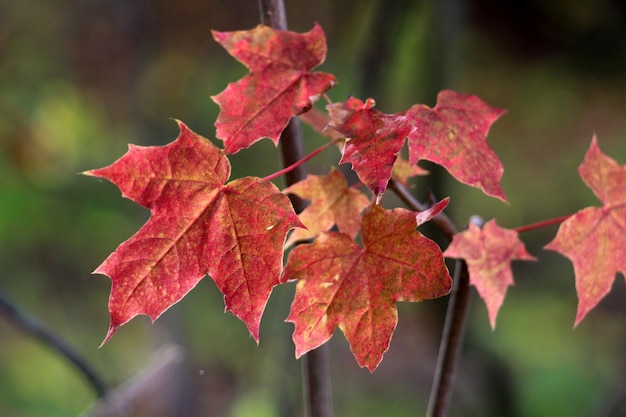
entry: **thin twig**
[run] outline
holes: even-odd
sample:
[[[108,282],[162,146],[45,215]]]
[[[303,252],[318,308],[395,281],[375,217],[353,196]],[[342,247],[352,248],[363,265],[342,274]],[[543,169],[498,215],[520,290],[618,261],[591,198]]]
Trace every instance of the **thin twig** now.
[[[326,344],[302,356],[302,373],[305,404],[305,417],[332,417],[333,413],[332,404],[332,392],[330,370],[330,356],[328,344]],[[293,117],[281,135],[280,144],[283,167],[289,167],[305,157],[304,152],[300,120]],[[259,0],[259,5],[262,23],[280,30],[287,30],[287,22],[284,2],[280,0]],[[306,168],[303,164],[285,174],[286,185],[291,185],[306,178]],[[295,196],[291,196],[294,207],[297,213],[304,209],[304,202]]]
[[[189,415],[189,409],[181,412],[178,390],[187,372],[185,365],[185,353],[182,347],[175,345],[164,345],[152,354],[147,365],[129,380],[109,391],[107,396],[92,404],[80,417],[118,417],[141,416],[176,416]]]
[[[570,215],[566,215],[555,218],[545,220],[530,224],[517,227],[518,228],[511,229],[519,233],[521,233],[553,225],[562,223],[570,217],[572,216],[571,213]]]
[[[465,323],[471,294],[469,287],[469,276],[467,266],[464,261],[460,260],[456,262],[453,288],[448,303],[448,307],[440,346],[438,359],[426,415],[428,417],[441,417],[446,416],[456,376],[457,365],[463,339]]]
[[[59,335],[55,334],[36,318],[22,311],[6,296],[0,292],[0,315],[5,315],[8,321],[29,335],[37,339],[45,345],[51,348],[75,366],[83,375],[87,380],[99,398],[103,398],[106,394],[107,390],[106,386],[93,367],[74,349],[63,339]]]
[[[330,147],[342,140],[343,139],[336,139],[318,148],[301,159],[282,169],[276,172],[265,177],[264,176],[264,180],[271,181],[294,170],[298,167],[319,154]]]

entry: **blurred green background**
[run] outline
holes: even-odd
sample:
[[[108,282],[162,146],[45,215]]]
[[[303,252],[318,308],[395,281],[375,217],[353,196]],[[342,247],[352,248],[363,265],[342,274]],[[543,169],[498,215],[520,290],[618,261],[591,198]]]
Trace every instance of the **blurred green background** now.
[[[223,299],[209,278],[153,324],[143,316],[130,321],[106,346],[97,349],[107,330],[109,279],[89,274],[147,219],[147,211],[122,198],[115,186],[76,173],[109,164],[126,152],[127,144],[161,145],[176,139],[177,127],[169,118],[179,118],[200,134],[212,139],[218,108],[210,98],[247,72],[211,40],[210,29],[223,31],[253,28],[260,20],[256,1],[3,0],[0,4],[0,291],[67,341],[87,358],[112,388],[153,367],[151,359],[164,344],[182,345],[184,360],[174,377],[153,378],[156,389],[146,402],[165,401],[159,411],[127,410],[127,415],[268,417],[302,415],[299,363],[293,359],[292,325],[284,322],[294,289],[290,284],[276,289],[266,309],[258,348],[241,322],[223,311]],[[474,213],[508,228],[566,214],[598,202],[576,173],[594,132],[604,152],[626,164],[626,10],[619,0],[531,1],[498,2],[494,0],[392,1],[320,0],[313,2],[285,1],[291,30],[308,31],[316,21],[325,28],[330,53],[321,70],[336,74],[340,84],[328,94],[336,102],[351,96],[376,98],[378,108],[388,113],[402,111],[417,102],[434,106],[437,92],[445,87],[477,96],[509,112],[493,126],[488,140],[505,165],[503,184],[510,206],[458,184],[440,169],[413,182],[415,195],[424,199],[431,188],[439,196],[453,196],[447,213],[461,226]],[[453,416],[626,416],[626,287],[620,275],[611,293],[576,329],[572,329],[576,308],[573,268],[567,259],[541,249],[557,231],[552,227],[521,236],[538,263],[514,263],[516,285],[510,288],[492,333],[483,301],[473,298],[465,348],[451,412]],[[373,375],[358,367],[340,333],[331,342],[336,416],[421,416],[426,407],[447,299],[418,304],[401,304],[399,325],[383,362]],[[97,399],[83,377],[60,356],[20,331],[0,315],[0,415],[15,417],[75,416],[83,412]],[[233,177],[270,174],[280,166],[272,144],[266,140],[232,157]],[[340,156],[331,150],[308,164],[310,172],[323,174]],[[307,150],[325,142],[305,127]]]

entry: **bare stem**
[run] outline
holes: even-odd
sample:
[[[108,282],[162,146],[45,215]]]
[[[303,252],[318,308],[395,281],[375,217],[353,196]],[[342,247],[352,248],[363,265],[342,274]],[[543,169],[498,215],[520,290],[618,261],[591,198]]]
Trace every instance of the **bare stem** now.
[[[270,181],[281,176],[286,174],[292,171],[319,154],[330,147],[337,143],[341,141],[341,139],[336,139],[318,148],[306,156],[301,159],[282,169],[274,173],[264,177],[265,180]]]
[[[522,226],[512,229],[519,233],[520,233],[537,229],[561,223],[573,215],[566,215],[559,217],[541,221],[534,223]]]
[[[302,372],[305,408],[305,417],[332,417],[333,413],[332,404],[332,393],[330,367],[330,355],[328,343],[302,356]],[[300,120],[293,117],[281,135],[280,146],[283,166],[288,167],[295,164],[304,158],[304,152]],[[284,0],[259,0],[259,5],[262,23],[279,30],[287,30],[287,23]],[[306,170],[304,164],[300,164],[287,172],[285,178],[287,186],[291,185],[306,178]],[[292,197],[294,208],[298,213],[304,209],[304,201]]]
[[[263,24],[279,30],[288,30],[287,21],[285,8],[283,0],[259,0],[259,8],[261,15],[260,17]]]
[[[456,262],[453,288],[449,299],[445,322],[440,346],[438,359],[426,415],[428,417],[442,417],[446,416],[456,376],[457,365],[463,339],[465,323],[471,294],[469,287],[469,276],[467,266],[464,261],[460,260]]]
[[[97,373],[84,358],[76,351],[62,338],[59,335],[55,334],[36,318],[22,311],[10,300],[2,293],[0,293],[0,315],[4,315],[11,323],[29,335],[37,339],[54,350],[59,354],[66,359],[82,373],[92,387],[97,396],[102,399],[105,396],[107,391],[106,386]]]

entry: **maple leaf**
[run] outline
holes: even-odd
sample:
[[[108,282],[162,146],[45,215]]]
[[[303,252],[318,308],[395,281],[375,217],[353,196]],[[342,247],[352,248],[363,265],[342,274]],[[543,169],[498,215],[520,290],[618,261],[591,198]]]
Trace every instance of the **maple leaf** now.
[[[390,211],[375,205],[362,216],[361,231],[363,247],[355,243],[347,234],[338,232],[324,232],[313,243],[298,246],[291,252],[282,279],[298,279],[295,296],[287,321],[296,324],[293,336],[297,358],[329,340],[336,325],[342,330],[358,363],[373,372],[380,362],[388,347],[397,322],[396,301],[418,301],[440,297],[450,292],[451,278],[444,263],[441,250],[436,244],[417,231],[417,213],[402,209]],[[447,199],[427,216],[421,216],[420,221],[435,215],[447,204]]]
[[[610,290],[617,272],[626,273],[626,166],[621,166],[601,151],[594,136],[585,157],[578,170],[582,179],[604,205],[600,207],[589,207],[579,211],[561,224],[555,238],[544,248],[556,251],[569,258],[574,265],[577,295],[579,300],[575,322],[576,326],[588,314]]]
[[[381,195],[385,190],[392,173],[392,169],[405,140],[412,128],[407,122],[405,116],[400,114],[385,114],[372,108],[375,104],[374,100],[370,98],[364,102],[355,98],[350,98],[347,102],[331,104],[327,106],[330,117],[329,125],[349,139],[345,144],[342,158],[340,163],[351,163],[355,171],[363,183],[377,195]]]
[[[486,137],[490,127],[505,111],[487,105],[477,97],[444,90],[439,93],[435,109],[424,105],[414,105],[406,113],[407,120],[414,128],[408,137],[410,163],[414,164],[421,159],[429,160],[446,168],[450,174],[462,183],[480,188],[485,194],[507,201],[499,182],[503,173],[503,168],[496,154],[487,144]]]
[[[455,235],[451,243],[444,253],[444,257],[461,258],[466,261],[469,273],[470,283],[475,286],[479,294],[486,304],[491,328],[495,329],[496,317],[505,297],[508,286],[514,284],[510,263],[514,260],[535,260],[535,258],[527,252],[516,231],[502,228],[496,224],[495,220],[491,220],[484,225],[482,229],[473,223],[469,224],[468,230]]]
[[[354,239],[359,231],[361,213],[369,204],[369,199],[359,191],[348,187],[344,175],[337,169],[333,168],[329,174],[324,176],[310,175],[305,179],[283,190],[284,193],[293,193],[304,199],[311,200],[311,204],[299,215],[299,219],[307,229],[297,229],[292,232],[285,245],[289,246],[295,242],[317,237],[321,232],[326,231],[337,225],[339,231],[345,233]]]
[[[249,69],[250,73],[235,83],[230,83],[225,90],[212,98],[220,107],[221,111],[215,123],[217,130],[216,136],[224,141],[226,153],[234,153],[253,144],[264,137],[268,137],[277,145],[281,133],[291,118],[308,110],[319,96],[336,84],[334,76],[329,74],[309,71],[324,62],[326,51],[326,44],[323,31],[317,23],[312,30],[303,34],[286,31],[275,30],[267,26],[259,25],[253,30],[229,32],[212,32],[214,39],[219,43],[234,57]]]
[[[278,284],[282,266],[282,249],[287,230],[301,225],[288,199],[270,182],[257,178],[247,177],[225,184],[230,174],[230,163],[220,150],[179,121],[180,133],[175,141],[165,146],[145,147],[129,145],[128,153],[108,167],[88,171],[84,174],[107,179],[120,188],[122,195],[151,210],[150,219],[137,233],[117,248],[94,272],[111,277],[112,287],[109,300],[110,326],[103,344],[110,339],[119,327],[137,315],[146,314],[154,321],[167,309],[184,297],[208,272],[224,295],[226,308],[245,322],[252,336],[258,341],[260,318],[273,287]]]

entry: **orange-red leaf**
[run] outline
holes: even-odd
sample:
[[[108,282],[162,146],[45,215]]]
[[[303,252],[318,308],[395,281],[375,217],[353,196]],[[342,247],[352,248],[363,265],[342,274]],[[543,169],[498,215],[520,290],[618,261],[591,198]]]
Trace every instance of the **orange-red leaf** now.
[[[575,271],[577,295],[579,300],[575,323],[577,325],[598,303],[610,290],[618,271],[626,276],[626,166],[619,165],[600,150],[595,135],[583,161],[579,168],[579,175],[604,205],[600,207],[589,207],[579,211],[562,223],[554,240],[544,248],[556,251],[567,257],[572,261]]]
[[[230,174],[230,163],[221,151],[204,138],[193,132],[179,121],[180,134],[174,142],[162,147],[143,147],[130,145],[128,153],[110,166],[86,172],[86,174],[107,179],[117,185],[124,196],[150,209],[151,217],[137,233],[117,248],[94,272],[108,275],[112,281],[109,308],[111,319],[105,342],[110,339],[119,327],[137,315],[146,314],[154,320],[188,293],[206,273],[210,274],[225,297],[226,309],[244,321],[257,342],[260,318],[273,287],[278,284],[282,266],[283,243],[288,230],[300,224],[289,201],[272,183],[258,178],[247,177],[225,184]]]
[[[385,190],[392,173],[393,166],[405,140],[412,128],[407,122],[404,115],[396,114],[386,114],[374,109],[374,100],[370,98],[365,103],[355,98],[350,98],[347,102],[332,104],[327,106],[330,117],[329,125],[349,139],[345,144],[342,158],[340,163],[351,163],[361,181],[377,195],[382,194]]]
[[[230,32],[212,32],[215,40],[250,70],[249,74],[235,83],[230,83],[224,91],[212,98],[220,106],[221,111],[215,124],[218,138],[224,141],[226,153],[234,153],[249,146],[264,137],[269,137],[276,144],[281,134],[291,117],[307,111],[320,95],[337,83],[333,75],[309,71],[323,62],[326,54],[326,43],[323,31],[317,23],[312,30],[304,34],[275,30],[267,26],[260,25],[251,30]]]
[[[410,161],[412,165],[421,159],[429,160],[446,168],[450,174],[462,183],[480,188],[485,194],[507,201],[499,182],[503,173],[503,168],[496,154],[487,144],[486,137],[490,127],[505,111],[489,106],[475,96],[461,94],[446,90],[439,93],[436,108],[430,108],[424,105],[415,105],[407,111],[406,118],[414,128],[408,137]]]
[[[514,260],[536,260],[526,250],[515,231],[499,227],[493,219],[485,224],[482,229],[473,223],[469,224],[469,229],[454,236],[453,240],[444,253],[444,257],[461,258],[465,260],[467,264],[470,278],[470,284],[474,285],[486,304],[491,327],[495,328],[496,317],[505,297],[507,287],[514,284],[510,263]]]
[[[388,347],[397,322],[396,301],[418,301],[440,297],[448,293],[451,287],[451,278],[444,263],[441,250],[436,244],[416,231],[416,213],[401,209],[390,211],[376,205],[362,216],[361,232],[364,247],[359,246],[347,234],[335,232],[323,232],[314,243],[297,246],[291,253],[283,275],[289,279],[299,279],[294,300],[287,321],[295,323],[294,339],[297,357],[321,345],[330,339],[336,325],[343,331],[360,366],[366,366],[371,372],[377,367]]]
[[[313,238],[337,225],[339,231],[345,233],[354,239],[359,231],[361,213],[369,204],[368,198],[358,190],[347,187],[347,183],[341,171],[333,168],[329,174],[324,176],[310,175],[305,179],[283,190],[284,193],[292,193],[311,201],[310,205],[299,215],[300,220],[307,229],[295,229],[286,242],[286,247],[296,242]]]

